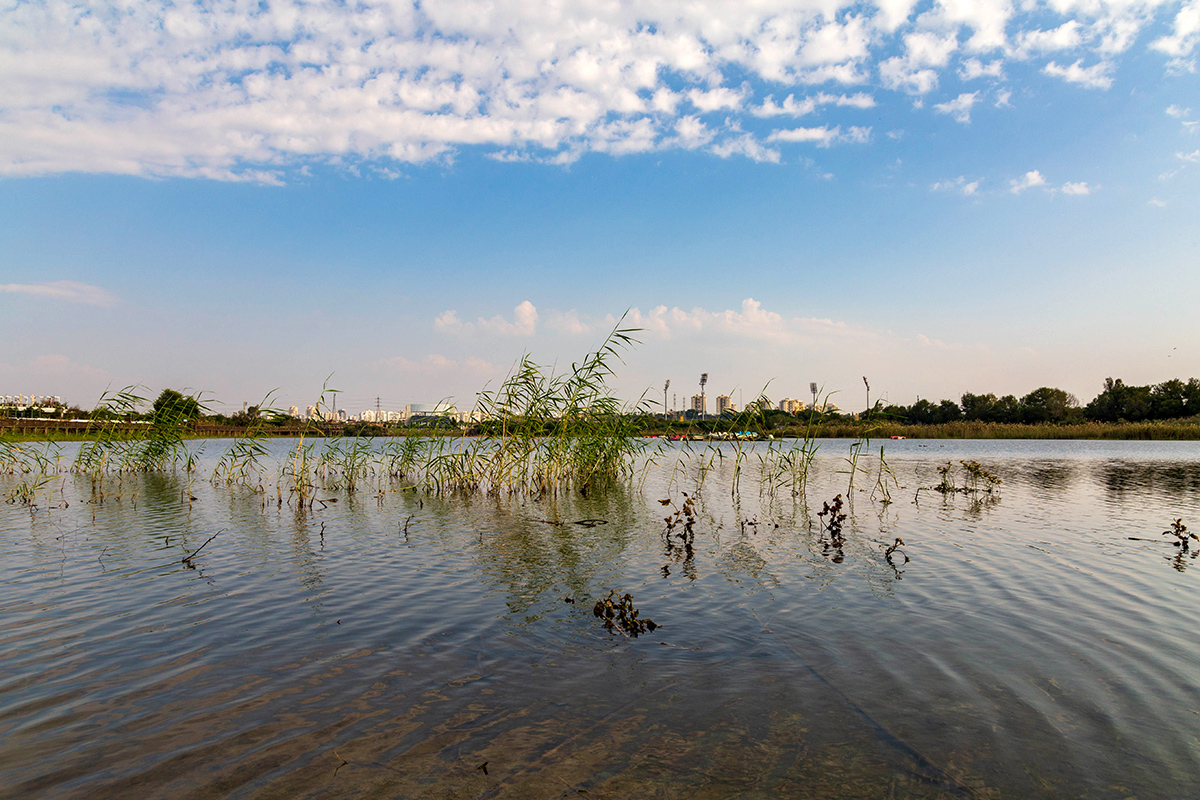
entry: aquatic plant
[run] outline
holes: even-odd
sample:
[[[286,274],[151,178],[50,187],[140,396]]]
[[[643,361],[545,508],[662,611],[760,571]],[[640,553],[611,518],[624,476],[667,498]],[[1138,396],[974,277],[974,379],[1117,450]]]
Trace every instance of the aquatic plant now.
[[[968,492],[993,492],[1001,484],[1001,479],[981,466],[979,462],[974,460],[962,460],[960,463],[965,474],[965,483],[961,490]]]
[[[595,604],[593,611],[594,616],[602,620],[605,629],[612,633],[620,633],[635,638],[643,633],[652,632],[659,626],[649,618],[641,618],[639,610],[635,608],[631,594],[618,595],[615,590],[610,590],[609,595]]]
[[[886,462],[883,445],[880,449],[878,470],[875,484],[871,496],[872,501],[878,493],[882,502],[885,506],[892,502],[890,490],[888,485],[889,481],[895,487],[899,487],[898,480],[894,472]]]
[[[42,447],[22,444],[0,437],[0,472],[20,477],[19,482],[5,493],[4,500],[8,503],[36,509],[38,493],[46,489],[46,507],[52,504],[50,488],[57,475],[60,446],[55,442]]]
[[[979,493],[994,494],[1001,483],[1001,479],[983,467],[977,460],[960,460],[961,472],[964,480],[962,485],[957,485],[953,462],[948,461],[937,469],[940,479],[939,483],[931,487],[925,487],[944,495],[960,493],[965,494],[975,494]],[[922,489],[918,488],[917,495]]]
[[[1174,536],[1176,540],[1170,543],[1184,551],[1189,550],[1189,541],[1194,540],[1200,542],[1200,538],[1194,533],[1189,531],[1186,525],[1183,524],[1181,518],[1177,518],[1171,525],[1169,530],[1162,532],[1163,536]]]
[[[904,559],[904,563],[908,563],[911,559],[902,548],[905,543],[902,538],[896,537],[893,543],[885,549],[885,560],[894,566],[892,558],[894,553],[899,552]]]
[[[845,539],[841,528],[848,515],[842,511],[844,503],[840,494],[834,497],[833,503],[824,502],[822,510],[817,513],[823,528],[822,532],[823,554],[834,563],[842,563],[844,559],[844,551]]]
[[[763,486],[769,496],[774,496],[781,488],[787,488],[793,498],[805,498],[811,468],[820,445],[816,440],[818,413],[816,403],[809,410],[808,420],[802,436],[797,437],[790,448],[786,448],[781,444],[777,447],[772,443],[761,458],[760,471]],[[826,394],[823,402],[827,403],[831,394]]]
[[[597,349],[562,375],[523,356],[498,389],[480,392],[473,415],[479,419],[480,436],[452,441],[440,440],[426,448],[420,478],[427,487],[436,492],[481,490],[490,493],[528,492],[537,496],[571,487],[585,494],[593,487],[606,482],[632,476],[635,457],[645,451],[647,441],[638,437],[640,429],[637,416],[626,412],[607,384],[622,350],[636,344],[635,329],[621,329],[618,324]],[[635,410],[645,411],[644,396],[635,406]]]
[[[242,435],[236,438],[217,463],[212,475],[212,481],[222,481],[228,484],[241,484],[264,493],[263,479],[264,463],[268,455],[266,440],[268,422],[286,416],[284,412],[268,407],[275,390],[271,390],[259,405],[250,407],[247,411],[247,416],[250,421]]]

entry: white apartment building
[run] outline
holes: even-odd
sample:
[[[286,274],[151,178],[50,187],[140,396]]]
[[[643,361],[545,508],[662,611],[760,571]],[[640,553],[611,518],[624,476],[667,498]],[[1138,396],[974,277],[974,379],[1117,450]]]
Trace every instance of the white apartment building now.
[[[729,395],[719,395],[716,399],[716,412],[718,416],[728,413],[736,413],[737,409],[735,404]]]
[[[791,398],[785,398],[778,403],[778,410],[794,415],[799,413],[805,410],[805,405],[803,401]]]

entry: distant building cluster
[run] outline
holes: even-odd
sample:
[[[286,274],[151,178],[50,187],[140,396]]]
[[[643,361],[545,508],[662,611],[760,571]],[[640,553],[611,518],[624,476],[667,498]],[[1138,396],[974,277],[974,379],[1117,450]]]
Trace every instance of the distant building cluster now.
[[[730,395],[719,395],[716,399],[716,412],[718,416],[724,415],[726,413],[737,413],[737,408]]]
[[[821,412],[837,412],[838,408],[835,404],[827,402],[823,404],[818,404],[806,403],[800,400],[792,398],[785,398],[779,401],[777,406],[778,410],[794,415],[801,413],[805,411],[814,410]]]
[[[30,395],[16,394],[14,395],[0,395],[0,406],[8,412],[41,412],[48,413],[57,412],[64,407],[60,397],[47,395]]]
[[[432,404],[414,404],[405,404],[404,410],[398,411],[387,411],[380,409],[367,409],[355,414],[342,409],[335,409],[328,407],[307,406],[302,416],[298,407],[294,406],[289,407],[288,414],[295,419],[303,420],[345,423],[354,422],[377,424],[409,424],[416,420],[426,418],[449,418],[460,424],[477,422],[483,419],[483,415],[478,411],[460,412],[453,405],[444,403]]]

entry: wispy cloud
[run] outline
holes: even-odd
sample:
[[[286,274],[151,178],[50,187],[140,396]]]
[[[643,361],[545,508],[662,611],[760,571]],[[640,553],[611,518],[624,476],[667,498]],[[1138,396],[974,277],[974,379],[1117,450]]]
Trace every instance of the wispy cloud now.
[[[964,176],[960,176],[953,180],[941,181],[931,184],[931,191],[956,191],[961,193],[966,196],[973,196],[977,195],[980,183],[978,180],[968,182]]]
[[[1083,67],[1081,59],[1068,66],[1062,66],[1053,61],[1047,64],[1042,71],[1048,75],[1060,78],[1070,83],[1079,84],[1088,88],[1101,89],[1110,89],[1113,83],[1111,75],[1112,65],[1107,62],[1101,62],[1089,67]]]
[[[814,143],[820,147],[828,147],[838,143],[865,143],[869,141],[871,136],[871,127],[851,126],[844,130],[839,126],[831,128],[827,126],[819,127],[803,127],[791,129],[784,129],[773,131],[766,139],[770,142],[805,143]]]
[[[964,124],[970,124],[970,112],[979,97],[979,92],[961,93],[951,101],[934,105],[934,109],[939,113],[951,115],[957,121]]]
[[[73,281],[55,281],[54,282],[27,284],[0,284],[0,292],[26,295],[73,303],[100,306],[111,306],[117,302],[117,298],[109,292],[97,286]]]
[[[449,334],[469,336],[477,332],[495,336],[532,336],[536,332],[539,315],[533,303],[527,300],[515,307],[512,321],[500,315],[489,318],[479,317],[475,323],[462,321],[455,310],[444,311],[435,318],[433,326],[436,331]]]

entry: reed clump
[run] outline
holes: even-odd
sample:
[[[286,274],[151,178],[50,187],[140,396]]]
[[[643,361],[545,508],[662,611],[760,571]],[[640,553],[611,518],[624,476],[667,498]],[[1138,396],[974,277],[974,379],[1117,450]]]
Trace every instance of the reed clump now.
[[[632,477],[635,459],[649,445],[640,436],[639,413],[628,413],[607,384],[622,351],[636,344],[635,329],[615,328],[598,348],[564,374],[537,364],[526,354],[497,389],[480,392],[474,412],[480,420],[477,436],[425,440],[425,446],[391,453],[391,468],[403,471],[411,469],[417,480],[436,492],[479,491],[494,493],[526,492],[537,496],[570,488],[585,493],[602,484]],[[646,404],[643,397],[636,410],[644,414]]]

